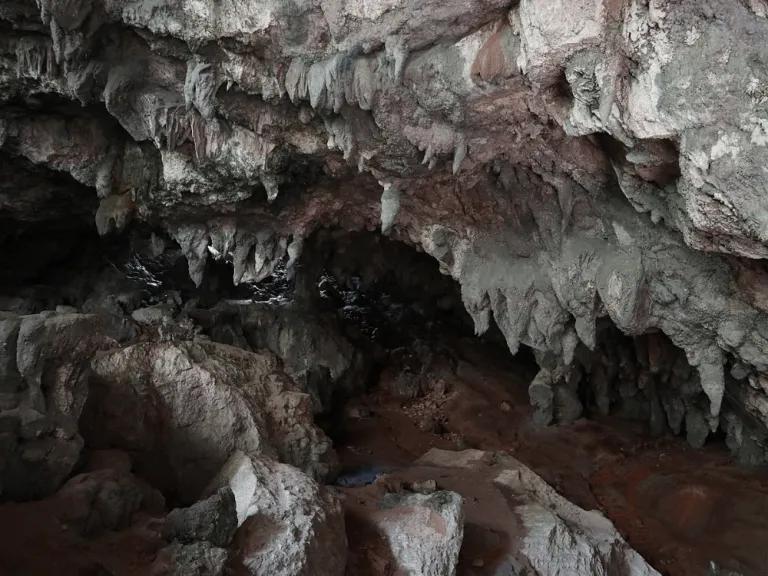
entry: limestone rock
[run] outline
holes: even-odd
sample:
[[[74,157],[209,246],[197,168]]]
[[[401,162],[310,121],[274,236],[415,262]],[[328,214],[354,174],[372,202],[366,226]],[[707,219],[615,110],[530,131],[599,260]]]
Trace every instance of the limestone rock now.
[[[144,325],[157,326],[170,323],[173,316],[173,309],[166,305],[159,305],[157,306],[142,308],[135,310],[131,313],[132,319],[138,323]]]
[[[397,571],[407,576],[452,576],[456,574],[456,566],[463,538],[464,522],[461,497],[456,493],[445,491],[437,491],[430,494],[386,494],[378,503],[378,510],[372,512],[369,519],[382,533],[390,545]]]
[[[150,568],[150,575],[155,576],[223,576],[226,572],[226,566],[228,558],[228,550],[217,547],[207,542],[203,541],[189,544],[183,544],[179,542],[175,542],[159,552],[157,558]]]
[[[69,475],[77,463],[83,444],[83,440],[78,433],[75,423],[70,417],[58,415],[47,415],[30,408],[16,408],[3,411],[0,415],[0,475],[0,499],[18,501],[44,497],[56,491]]]
[[[71,472],[78,460],[84,442],[78,433],[77,423],[88,394],[89,360],[96,350],[115,345],[128,334],[107,319],[94,315],[45,313],[20,317],[0,312],[0,392],[4,400],[0,410],[0,434],[3,456],[0,466],[0,495],[1,499],[22,500],[43,497],[54,492]]]
[[[163,530],[164,536],[169,539],[174,539],[186,543],[204,540],[216,546],[225,547],[231,542],[238,524],[234,495],[229,487],[224,487],[210,497],[184,509],[178,508],[174,510],[167,516]]]
[[[128,472],[111,469],[104,469],[75,476],[64,485],[55,496],[56,505],[59,510],[58,518],[74,531],[85,536],[93,536],[105,530],[119,530],[127,528],[131,523],[134,515],[141,511],[156,515],[162,514],[165,503],[163,496],[156,490]]]
[[[14,393],[20,390],[23,385],[23,381],[16,366],[16,350],[19,328],[21,323],[21,319],[11,314],[0,316],[0,391],[3,393]]]
[[[706,394],[708,407],[696,405],[712,434],[719,425],[725,385],[725,364],[732,358],[758,376],[768,374],[768,342],[758,330],[768,309],[762,260],[768,259],[768,201],[764,192],[768,129],[764,108],[768,95],[759,48],[768,43],[765,1],[627,0],[618,7],[602,0],[428,1],[415,10],[405,1],[324,0],[311,5],[272,0],[266,4],[126,0],[122,2],[15,3],[0,12],[4,33],[0,51],[0,207],[14,225],[66,223],[103,232],[149,223],[167,230],[187,259],[190,278],[200,286],[212,260],[231,264],[234,284],[263,282],[287,258],[292,271],[308,262],[300,247],[316,230],[377,231],[430,255],[461,285],[463,303],[481,335],[495,319],[513,353],[523,344],[560,362],[552,385],[536,386],[537,420],[552,421],[549,391],[567,420],[579,411],[562,384],[579,344],[595,349],[597,320],[605,317],[632,338],[662,332],[699,372],[696,388]],[[665,384],[656,391],[674,430],[687,416]],[[656,431],[661,430],[657,400],[646,398]],[[12,306],[27,309],[23,297]]]
[[[319,485],[295,468],[260,456],[250,456],[236,451],[209,487],[208,492],[228,486],[234,495],[237,513],[238,530],[231,548],[234,565],[252,574],[262,576],[343,576],[345,569],[347,550],[343,511],[338,498],[330,490]]]
[[[351,393],[360,388],[357,381],[364,378],[361,367],[361,358],[350,341],[344,337],[334,319],[308,309],[298,301],[290,305],[274,309],[264,306],[251,306],[243,309],[243,329],[247,339],[254,348],[270,350],[284,361],[288,369],[295,375],[305,375],[309,370],[326,369],[336,388]],[[332,387],[320,388],[311,386],[311,379],[304,377],[309,386],[306,391],[313,396],[318,408],[326,410],[330,408]]]
[[[184,502],[194,502],[234,450],[240,450],[247,454],[283,458],[318,479],[332,472],[336,458],[329,440],[314,424],[308,396],[293,391],[295,385],[282,371],[273,355],[253,353],[221,344],[181,342],[177,343],[146,343],[99,354],[91,361],[90,395],[81,423],[83,435],[95,447],[114,447],[132,452],[136,468],[156,485],[177,492]]]
[[[87,394],[87,381],[90,358],[96,350],[115,346],[126,335],[116,332],[104,318],[96,315],[60,314],[44,314],[27,316],[21,320],[16,347],[16,362],[18,370],[27,385],[29,405],[36,409],[69,415],[76,420],[82,411]]]
[[[518,535],[513,550],[505,560],[509,570],[529,571],[546,576],[556,576],[567,573],[627,576],[659,576],[658,572],[649,566],[643,558],[626,543],[611,522],[598,512],[581,509],[561,496],[539,476],[511,456],[472,450],[454,452],[432,449],[413,465],[434,474],[454,467],[476,472],[479,483],[485,477],[495,490],[504,495],[502,500],[507,502],[515,526],[509,526],[509,533]]]

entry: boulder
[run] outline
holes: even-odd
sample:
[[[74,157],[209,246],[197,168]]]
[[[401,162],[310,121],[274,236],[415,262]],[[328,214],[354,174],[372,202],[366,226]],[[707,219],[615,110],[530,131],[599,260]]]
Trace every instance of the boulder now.
[[[412,471],[416,478],[428,476],[441,478],[441,483],[450,483],[450,477],[460,477],[463,486],[483,487],[483,497],[491,499],[499,517],[506,517],[504,530],[511,537],[509,550],[496,567],[502,573],[533,573],[542,576],[561,576],[565,574],[586,574],[598,576],[660,576],[657,572],[634,550],[624,540],[610,521],[597,511],[587,511],[566,500],[534,472],[511,456],[501,453],[496,454],[474,450],[451,452],[433,449],[416,462]]]
[[[89,362],[96,350],[112,346],[130,336],[130,331],[119,325],[94,315],[46,312],[22,317],[0,312],[0,484],[0,500],[26,500],[50,495],[58,489],[77,463],[84,442],[78,433],[77,424],[88,394]]]
[[[129,472],[111,469],[103,469],[97,471],[81,474],[68,481],[54,497],[58,518],[70,529],[83,536],[92,536],[109,529],[113,531],[129,528],[136,513],[143,511],[153,515],[160,515],[164,512],[165,502],[163,496],[156,490]]]
[[[227,549],[217,547],[206,541],[201,541],[189,544],[183,544],[179,542],[175,542],[160,551],[155,561],[149,569],[149,575],[154,576],[224,576],[228,557]]]
[[[332,395],[340,391],[346,395],[360,390],[360,384],[365,381],[365,364],[362,356],[345,336],[336,315],[319,312],[316,306],[306,305],[297,298],[288,305],[276,307],[267,304],[222,302],[209,311],[196,310],[189,313],[208,328],[207,332],[214,341],[257,350],[268,350],[282,360],[286,370],[313,399],[313,409],[317,412],[330,410],[333,406]]]
[[[383,535],[389,544],[397,573],[406,576],[454,576],[463,538],[464,521],[461,496],[451,491],[438,491],[431,494],[406,493],[402,494],[389,493],[379,500],[378,507],[371,512],[370,520]]]
[[[238,528],[231,550],[234,569],[256,576],[342,576],[345,572],[347,549],[343,510],[339,498],[328,489],[320,485],[294,467],[259,456],[251,456],[236,451],[205,492],[212,492],[228,486],[234,495],[236,505]]]
[[[0,393],[14,393],[20,390],[23,386],[23,382],[16,366],[16,348],[21,318],[15,315],[0,312]]]
[[[77,419],[80,415],[88,393],[87,382],[90,359],[97,350],[113,347],[132,335],[128,326],[124,331],[103,317],[89,314],[53,314],[48,312],[21,318],[16,349],[16,362],[19,373],[27,385],[27,401],[29,406],[41,411],[62,413]]]
[[[44,497],[53,493],[58,489],[70,474],[77,462],[83,445],[83,440],[77,432],[76,424],[72,419],[64,415],[48,415],[33,409],[21,407],[0,412],[0,501],[21,501]]]
[[[216,546],[225,547],[231,542],[238,525],[234,496],[231,489],[227,486],[220,489],[210,497],[187,508],[177,508],[168,515],[163,530],[163,536],[170,540],[177,540],[184,543],[199,541],[206,541]]]
[[[94,448],[117,448],[131,452],[137,470],[155,485],[178,495],[184,503],[193,503],[235,450],[251,455],[262,454],[297,466],[314,478],[320,479],[333,472],[336,461],[330,440],[314,425],[307,395],[295,392],[293,383],[282,370],[276,358],[268,353],[253,353],[225,345],[207,342],[143,343],[97,355],[91,363],[90,394],[81,422],[82,434]]]

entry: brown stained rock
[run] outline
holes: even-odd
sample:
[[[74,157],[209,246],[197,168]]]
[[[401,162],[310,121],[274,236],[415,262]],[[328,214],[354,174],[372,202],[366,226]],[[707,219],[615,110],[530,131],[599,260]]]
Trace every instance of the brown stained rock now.
[[[410,488],[413,492],[426,495],[433,493],[437,490],[437,485],[434,479],[429,479],[431,480],[418,481],[411,483]]]
[[[478,52],[472,65],[471,72],[472,77],[478,77],[485,82],[492,82],[512,75],[518,66],[516,60],[519,55],[513,42],[516,38],[508,25],[502,22],[488,38]]]
[[[392,573],[402,574],[406,576],[451,576],[455,574],[464,531],[464,520],[461,497],[453,492],[439,491],[428,494],[420,494],[409,492],[391,492],[375,497],[368,488],[355,493],[363,498],[356,498],[356,504],[347,501],[350,540],[353,550],[362,545],[368,549],[364,560],[373,569],[376,576]],[[358,562],[363,559],[356,557],[346,571],[351,574],[368,568]]]

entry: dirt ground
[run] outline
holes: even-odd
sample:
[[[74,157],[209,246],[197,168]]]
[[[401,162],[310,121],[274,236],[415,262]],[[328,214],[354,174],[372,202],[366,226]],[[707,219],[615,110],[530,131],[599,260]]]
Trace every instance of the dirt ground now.
[[[56,507],[49,499],[37,502],[18,504],[6,504],[0,507],[0,576],[109,576],[115,574],[130,576],[140,576],[149,575],[149,567],[163,543],[157,530],[153,529],[156,521],[146,516],[129,529],[118,532],[106,532],[96,538],[85,539],[71,532],[56,516]]]
[[[421,397],[407,400],[376,390],[357,401],[347,413],[346,433],[337,447],[346,469],[373,464],[392,470],[394,476],[432,447],[452,450],[470,448],[508,452],[534,470],[566,497],[583,508],[600,510],[611,519],[627,541],[661,573],[670,576],[708,576],[710,560],[724,569],[739,571],[745,576],[768,576],[768,472],[763,469],[746,468],[733,461],[723,444],[712,444],[699,451],[691,448],[679,437],[649,438],[644,426],[616,419],[580,420],[572,424],[540,428],[533,425],[526,390],[531,374],[503,360],[493,361],[479,345],[466,340],[456,366],[436,367],[429,376],[434,390]],[[492,576],[500,542],[509,538],[492,497],[479,494],[477,484],[470,476],[439,478],[438,486],[459,492],[465,498],[467,529],[458,572],[460,576]],[[376,552],[362,528],[350,530],[351,556],[348,575],[363,576]],[[359,527],[361,510],[385,487],[346,488],[349,525]],[[395,388],[383,380],[382,389]],[[387,572],[367,569],[377,576]]]

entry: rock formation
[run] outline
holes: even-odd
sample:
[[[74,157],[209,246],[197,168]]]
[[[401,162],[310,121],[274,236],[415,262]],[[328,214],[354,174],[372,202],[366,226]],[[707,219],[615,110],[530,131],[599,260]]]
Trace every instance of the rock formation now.
[[[22,223],[82,217],[87,203],[99,233],[118,232],[138,220],[166,229],[187,257],[190,277],[199,284],[209,257],[231,261],[234,283],[260,281],[286,256],[289,268],[300,262],[305,240],[322,227],[381,231],[438,259],[443,271],[460,282],[464,304],[482,334],[494,319],[513,353],[523,344],[537,351],[543,371],[531,395],[548,421],[567,403],[576,349],[598,347],[598,319],[606,317],[627,335],[664,334],[696,370],[696,383],[679,399],[677,412],[665,406],[667,420],[691,419],[713,432],[722,426],[738,445],[736,427],[760,445],[766,417],[765,312],[761,288],[768,235],[761,197],[767,123],[762,119],[764,68],[753,49],[768,32],[761,2],[606,1],[427,4],[414,11],[402,3],[321,2],[317,5],[160,2],[6,2],[0,11],[3,22],[0,139],[6,183],[0,202],[6,217]],[[645,391],[646,402],[653,404],[660,393]],[[580,411],[564,408],[564,419]]]
[[[266,485],[290,477],[314,517],[333,524],[339,507],[321,485],[336,472],[336,454],[314,418],[333,420],[345,398],[364,392],[390,349],[378,342],[366,348],[336,321],[359,313],[344,286],[390,278],[428,307],[470,317],[476,335],[491,338],[498,328],[511,355],[532,350],[539,370],[528,390],[536,424],[570,423],[591,410],[647,422],[653,434],[683,434],[696,449],[722,434],[733,454],[750,465],[768,461],[768,270],[768,196],[764,185],[768,160],[768,4],[763,0],[424,0],[320,0],[310,3],[288,0],[5,0],[0,3],[0,338],[0,500],[20,501],[53,496],[80,467],[83,447],[127,451],[138,474],[180,505],[192,505],[235,453],[244,472]],[[153,569],[217,573],[233,561],[225,542],[169,542]],[[266,553],[248,550],[236,560],[253,572],[296,574]],[[291,303],[237,301],[238,290],[265,291],[282,282],[291,285]],[[412,342],[419,369],[403,364],[403,385],[417,391],[431,351]],[[440,281],[418,270],[427,256],[458,286],[461,314]],[[290,556],[301,574],[322,574],[311,542]],[[345,556],[334,553],[321,569],[341,575]],[[240,525],[250,501],[233,487]],[[131,256],[118,267],[110,251],[128,247]],[[102,494],[101,479],[89,478],[80,489]],[[180,261],[193,288],[171,278]],[[136,509],[127,481],[110,479]],[[341,548],[343,528],[335,523],[328,538]],[[120,516],[83,522],[122,527]],[[273,501],[272,515],[294,512]],[[323,310],[322,298],[337,305],[332,315]]]
[[[176,344],[140,344],[97,355],[91,362],[90,396],[81,423],[83,433],[93,446],[101,448],[114,447],[136,453],[137,466],[167,490],[175,491],[184,502],[194,501],[236,449],[251,455],[278,457],[318,479],[327,478],[333,471],[335,456],[327,438],[313,423],[310,397],[294,389],[294,384],[278,369],[276,359],[268,354],[260,355],[224,345],[211,343],[180,343]]]
[[[565,500],[536,474],[514,458],[494,455],[475,450],[459,452],[446,452],[433,449],[416,462],[414,466],[426,468],[475,470],[477,482],[485,474],[496,490],[501,492],[520,524],[519,529],[522,533],[520,548],[505,559],[506,564],[518,571],[528,570],[543,576],[553,576],[569,572],[598,575],[635,576],[658,576],[658,572],[649,566],[622,538],[610,522],[597,512],[584,510]]]
[[[346,565],[346,541],[342,509],[337,497],[294,468],[260,457],[251,457],[241,452],[235,452],[208,489],[213,490],[228,486],[234,494],[238,531],[234,546],[235,568],[250,574],[285,576],[343,576]]]
[[[396,570],[408,576],[454,576],[463,536],[463,515],[460,495],[452,492],[441,491],[430,494],[386,494],[372,513],[370,520],[383,535],[390,548]]]

